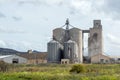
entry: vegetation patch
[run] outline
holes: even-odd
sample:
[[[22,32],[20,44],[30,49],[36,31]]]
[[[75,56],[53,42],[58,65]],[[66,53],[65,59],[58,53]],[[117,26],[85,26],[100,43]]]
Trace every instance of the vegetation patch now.
[[[75,64],[75,66],[74,64],[70,70],[70,72],[71,72],[74,73],[72,72],[77,73],[84,73],[85,71],[85,66],[81,64]]]
[[[4,61],[0,61],[0,72],[4,72],[8,71],[9,64],[5,63]]]
[[[0,72],[0,80],[119,80],[120,78],[120,65],[118,64],[83,64],[85,65],[81,64],[69,65],[53,64],[49,64],[29,65],[31,66],[27,65],[18,65],[20,64],[16,65],[17,64],[13,65],[10,65],[9,69],[5,72]]]

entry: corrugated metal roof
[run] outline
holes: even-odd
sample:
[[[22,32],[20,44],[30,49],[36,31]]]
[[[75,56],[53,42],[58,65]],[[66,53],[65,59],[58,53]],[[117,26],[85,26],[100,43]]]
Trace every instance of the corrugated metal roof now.
[[[42,52],[44,53],[35,53],[27,54],[29,53],[23,54],[19,54],[19,56],[29,59],[46,59],[47,57],[47,52]]]
[[[109,56],[112,58],[120,58],[120,56]]]
[[[12,56],[13,55],[2,55],[1,54],[0,59]]]
[[[48,43],[59,43],[59,42],[55,40],[52,40]]]

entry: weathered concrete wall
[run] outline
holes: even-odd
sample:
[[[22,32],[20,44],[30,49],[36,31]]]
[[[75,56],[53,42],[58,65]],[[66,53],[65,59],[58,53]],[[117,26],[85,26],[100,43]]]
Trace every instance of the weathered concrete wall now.
[[[102,54],[98,54],[91,57],[91,63],[110,63],[110,57],[106,56]]]
[[[75,41],[70,40],[64,43],[64,57],[65,59],[69,59],[70,61],[70,63],[79,63],[78,52],[78,47]]]
[[[79,63],[82,63],[83,62],[83,58],[82,47],[82,30],[77,28],[73,28],[71,29],[70,30],[70,34],[71,40],[75,41],[77,43],[78,47],[78,53]]]
[[[102,32],[102,28],[101,21],[99,20],[94,20],[94,24],[93,28],[90,28],[90,32],[88,40],[88,56],[90,57],[97,54],[103,54],[103,41]]]
[[[53,36],[56,40],[57,41],[61,43],[62,44],[63,44],[65,39],[64,40],[65,33],[65,29],[61,28],[57,28],[53,30]]]

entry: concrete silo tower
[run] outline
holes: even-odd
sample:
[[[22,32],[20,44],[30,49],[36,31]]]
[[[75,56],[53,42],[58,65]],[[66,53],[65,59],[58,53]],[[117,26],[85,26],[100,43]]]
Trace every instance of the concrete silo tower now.
[[[79,60],[77,61],[80,63],[84,62],[83,61],[83,55],[82,51],[83,53],[82,48],[83,47],[82,40],[83,40],[82,35],[82,30],[77,28],[71,28],[70,30],[70,34],[71,40],[76,42],[78,47],[78,52],[77,50]]]
[[[91,27],[90,30],[88,41],[88,56],[91,57],[97,54],[103,54],[103,43],[102,30],[101,20],[94,20],[93,23],[94,24],[92,29]]]
[[[66,29],[61,28],[57,28],[53,30],[53,36],[55,39],[56,40],[60,43],[63,44],[64,42],[65,30]]]

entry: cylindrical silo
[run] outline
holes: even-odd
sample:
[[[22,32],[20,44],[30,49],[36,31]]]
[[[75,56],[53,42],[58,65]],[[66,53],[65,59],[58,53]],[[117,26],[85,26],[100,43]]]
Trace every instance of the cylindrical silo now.
[[[68,40],[68,41],[64,43],[64,57],[65,59],[69,59],[70,61],[70,63],[74,63],[78,62],[78,52],[77,54],[78,50],[77,47],[78,49],[76,42],[71,40]]]
[[[77,50],[78,53],[79,63],[82,63],[83,61],[83,57],[82,53],[83,51],[82,50],[83,46],[82,48],[83,45],[82,44],[83,40],[82,35],[82,30],[77,28],[74,28],[70,29],[70,34],[71,40],[76,42],[78,46],[78,52]]]
[[[65,30],[66,29],[61,28],[57,28],[53,30],[53,36],[56,40],[62,44],[64,43]]]
[[[48,54],[47,59],[49,63],[59,63],[61,58],[61,52],[60,54],[61,50],[62,45],[57,41],[53,40],[51,41],[47,44],[48,50]]]

